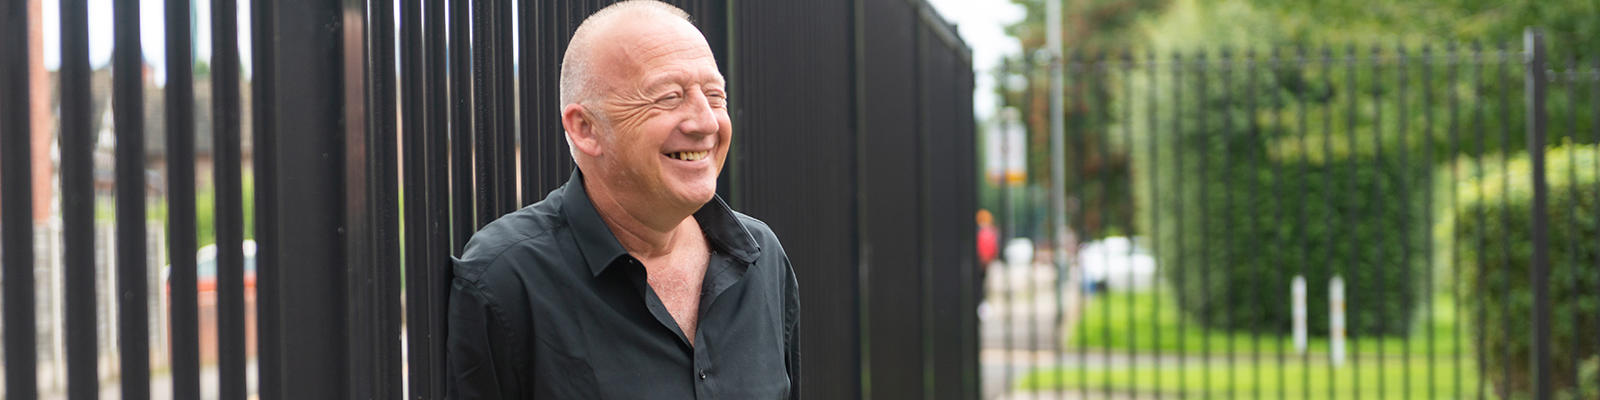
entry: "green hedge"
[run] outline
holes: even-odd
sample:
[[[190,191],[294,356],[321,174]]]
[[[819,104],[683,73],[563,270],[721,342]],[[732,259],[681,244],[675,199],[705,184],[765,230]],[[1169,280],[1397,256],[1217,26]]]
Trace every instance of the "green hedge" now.
[[[1253,152],[1234,150],[1231,171],[1213,157],[1202,176],[1198,160],[1184,160],[1183,165],[1163,168],[1157,202],[1160,223],[1155,253],[1183,308],[1193,320],[1214,329],[1288,333],[1292,326],[1289,283],[1296,274],[1304,274],[1308,282],[1309,329],[1315,336],[1328,334],[1327,282],[1336,274],[1346,281],[1347,331],[1351,335],[1406,335],[1422,296],[1426,256],[1427,212],[1414,187],[1425,187],[1429,167],[1417,165],[1402,167],[1393,159],[1362,158],[1323,163],[1297,162],[1267,162]]]
[[[1508,159],[1486,158],[1479,164],[1466,159],[1457,162],[1458,174],[1466,175],[1454,189],[1460,202],[1446,228],[1457,242],[1457,269],[1469,315],[1475,322],[1471,330],[1486,365],[1510,370],[1510,382],[1501,372],[1487,375],[1500,393],[1530,394],[1531,316],[1533,312],[1530,271],[1533,248],[1531,244],[1531,162],[1525,154]],[[1566,145],[1548,149],[1546,162],[1548,189],[1548,248],[1551,315],[1551,345],[1555,388],[1571,390],[1579,363],[1600,354],[1595,336],[1600,330],[1600,239],[1600,150],[1593,145],[1581,146]]]

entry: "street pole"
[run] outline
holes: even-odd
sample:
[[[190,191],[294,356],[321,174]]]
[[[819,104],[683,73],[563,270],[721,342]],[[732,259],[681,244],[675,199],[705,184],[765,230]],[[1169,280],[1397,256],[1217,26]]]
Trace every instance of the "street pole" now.
[[[1052,251],[1055,266],[1058,273],[1065,272],[1067,257],[1066,251],[1071,235],[1067,230],[1066,205],[1065,198],[1064,105],[1063,43],[1062,0],[1047,0],[1047,32],[1048,60],[1050,67],[1050,102],[1049,106],[1051,183],[1050,198],[1053,217],[1052,241],[1054,245]]]

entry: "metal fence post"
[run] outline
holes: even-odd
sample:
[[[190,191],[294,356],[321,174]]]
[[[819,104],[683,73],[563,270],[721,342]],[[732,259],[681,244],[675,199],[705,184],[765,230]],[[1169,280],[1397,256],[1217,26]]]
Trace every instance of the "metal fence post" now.
[[[31,399],[36,397],[35,301],[33,286],[34,243],[32,228],[32,191],[29,141],[31,129],[27,104],[30,98],[28,81],[27,50],[28,23],[26,18],[27,2],[23,0],[11,0],[0,4],[0,164],[0,187],[7,188],[0,197],[0,220],[0,253],[4,257],[0,264],[3,269],[3,322],[0,335],[4,337],[5,389],[10,399]]]
[[[150,398],[150,317],[148,285],[147,238],[149,231],[146,218],[146,181],[144,170],[145,149],[143,80],[127,78],[141,75],[143,59],[140,35],[139,5],[137,1],[118,0],[113,7],[115,38],[113,60],[114,82],[113,95],[116,167],[116,267],[118,272],[117,297],[123,306],[118,307],[118,347],[120,351],[121,395],[123,399],[141,400]]]
[[[1545,179],[1545,81],[1546,59],[1542,31],[1537,28],[1528,28],[1524,35],[1526,70],[1525,76],[1527,113],[1528,149],[1531,158],[1533,190],[1532,224],[1533,258],[1530,270],[1534,299],[1533,348],[1532,367],[1536,400],[1550,400],[1552,387],[1550,365],[1550,327],[1549,278],[1547,224],[1547,183]]]
[[[270,148],[256,158],[266,165],[257,190],[265,191],[262,216],[281,219],[264,228],[264,263],[259,265],[262,309],[261,344],[262,354],[261,387],[265,398],[311,399],[348,397],[347,361],[356,349],[348,349],[346,320],[347,295],[345,193],[345,140],[346,128],[365,121],[345,121],[362,114],[345,112],[346,107],[365,104],[347,104],[344,54],[361,48],[346,48],[345,30],[364,28],[348,25],[361,19],[343,18],[340,2],[297,0],[256,4],[267,24],[253,27],[272,40],[253,49],[264,68],[257,69],[257,88],[270,88],[258,106],[268,108],[267,130],[255,132]]]

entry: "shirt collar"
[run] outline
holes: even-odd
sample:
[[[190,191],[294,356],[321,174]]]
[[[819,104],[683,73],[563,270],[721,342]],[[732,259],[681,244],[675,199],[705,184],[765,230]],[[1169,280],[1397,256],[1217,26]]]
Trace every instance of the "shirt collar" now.
[[[600,217],[586,191],[581,171],[574,169],[572,176],[559,193],[566,222],[572,229],[581,254],[594,276],[598,276],[619,258],[629,255]],[[693,214],[713,247],[745,263],[753,263],[760,253],[760,246],[727,204],[719,196],[715,196]]]

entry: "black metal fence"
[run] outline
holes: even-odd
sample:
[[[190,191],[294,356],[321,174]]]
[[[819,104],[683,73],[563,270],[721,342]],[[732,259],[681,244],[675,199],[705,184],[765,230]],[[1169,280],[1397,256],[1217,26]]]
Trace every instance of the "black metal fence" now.
[[[115,243],[95,242],[94,127],[85,0],[61,0],[60,128],[27,112],[47,88],[29,80],[29,29],[40,23],[25,0],[0,1],[0,154],[4,313],[5,397],[19,400],[56,395],[38,388],[35,252],[32,142],[59,130],[61,209],[64,224],[66,397],[91,398],[110,390],[126,398],[245,398],[254,384],[263,398],[442,398],[448,262],[475,229],[513,209],[534,202],[564,181],[573,166],[558,132],[557,73],[567,39],[584,16],[612,1],[249,1],[249,31],[235,26],[236,0],[211,2],[212,57],[206,72],[195,70],[192,24],[165,24],[164,130],[147,133],[144,72],[138,1],[114,2],[113,98]],[[973,243],[976,175],[970,52],[951,27],[921,0],[758,2],[671,0],[694,16],[731,81],[736,138],[721,190],[734,207],[766,221],[784,241],[802,286],[804,391],[815,398],[977,397],[976,292],[967,284],[976,268]],[[96,339],[94,293],[108,290],[118,297],[115,374],[103,388]],[[202,232],[196,160],[211,159],[216,277],[205,276],[195,257]],[[162,137],[163,201],[149,202],[147,134]],[[170,369],[151,367],[151,317],[166,314]],[[115,248],[116,288],[96,287],[91,253],[100,248]],[[215,324],[208,327],[195,289],[202,279],[215,280]],[[165,1],[165,21],[191,21],[191,1]],[[171,259],[170,276],[152,286],[150,250]],[[196,116],[210,115],[210,148],[197,155]],[[197,110],[195,83],[209,76],[212,110]],[[148,225],[165,226],[167,248],[148,249]],[[216,332],[216,366],[202,361],[204,332]],[[238,34],[248,38],[250,76],[242,76]],[[155,296],[169,296],[168,310],[142,307]],[[247,236],[259,244],[252,256],[242,249]]]
[[[1600,65],[1557,48],[1553,59],[1537,30],[1530,30],[1523,45],[1232,49],[1157,54],[1073,54],[1055,64],[1066,69],[1068,127],[1068,219],[1076,245],[1068,251],[1070,265],[1002,263],[991,268],[984,331],[984,379],[992,379],[988,395],[1016,398],[1600,398],[1600,248]],[[1004,71],[1045,88],[1047,61]],[[1043,89],[1012,92],[1025,117],[1043,101]]]

